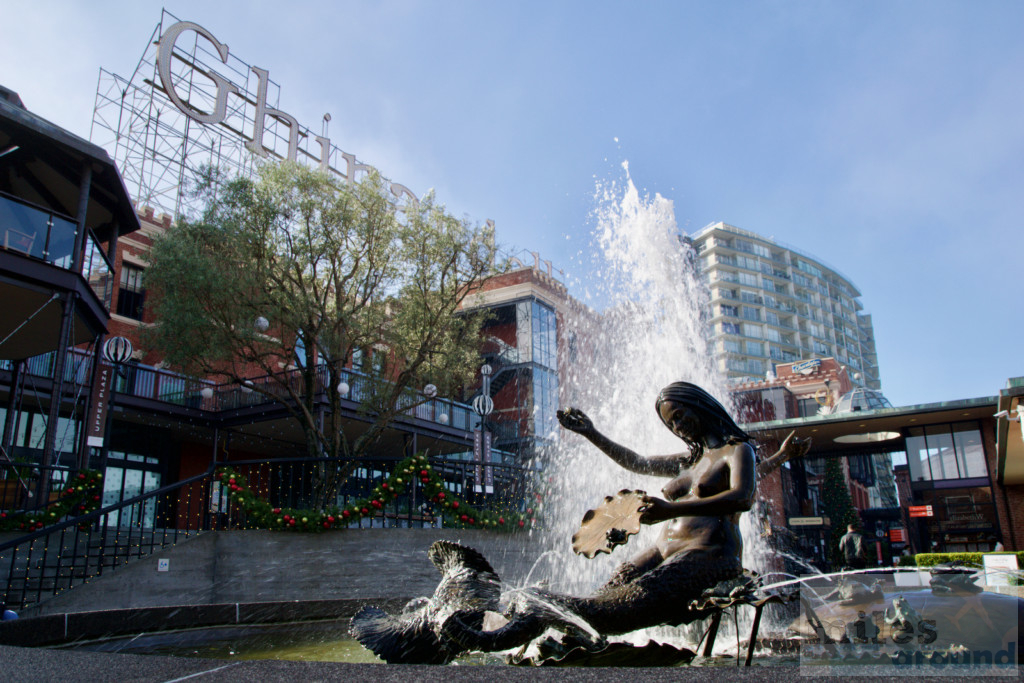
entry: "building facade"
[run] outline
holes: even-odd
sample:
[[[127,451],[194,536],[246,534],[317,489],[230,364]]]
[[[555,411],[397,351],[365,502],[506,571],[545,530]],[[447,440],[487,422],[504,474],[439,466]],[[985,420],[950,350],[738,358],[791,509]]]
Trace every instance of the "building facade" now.
[[[859,291],[852,281],[830,266],[800,251],[754,233],[718,221],[687,237],[697,251],[701,268],[710,290],[710,320],[718,368],[735,382],[763,379],[777,364],[830,356],[849,369],[851,380],[855,385],[880,390],[881,384],[871,316],[863,312]]]

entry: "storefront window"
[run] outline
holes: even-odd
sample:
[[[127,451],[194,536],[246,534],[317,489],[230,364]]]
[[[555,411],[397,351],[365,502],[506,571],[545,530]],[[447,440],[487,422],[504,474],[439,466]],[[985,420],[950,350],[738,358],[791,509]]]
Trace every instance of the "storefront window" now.
[[[953,437],[961,473],[968,478],[978,477],[987,477],[988,475],[980,433],[973,425],[953,425]]]
[[[935,481],[983,477],[987,477],[987,472],[980,432],[975,422],[941,425],[910,429],[907,439],[907,457],[912,481]]]

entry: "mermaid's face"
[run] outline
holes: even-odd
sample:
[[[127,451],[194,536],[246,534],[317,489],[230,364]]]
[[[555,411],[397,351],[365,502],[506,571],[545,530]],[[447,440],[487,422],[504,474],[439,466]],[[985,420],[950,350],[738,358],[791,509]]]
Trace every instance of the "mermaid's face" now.
[[[659,415],[666,425],[676,436],[693,441],[697,440],[701,432],[700,417],[688,406],[667,399],[659,406]]]

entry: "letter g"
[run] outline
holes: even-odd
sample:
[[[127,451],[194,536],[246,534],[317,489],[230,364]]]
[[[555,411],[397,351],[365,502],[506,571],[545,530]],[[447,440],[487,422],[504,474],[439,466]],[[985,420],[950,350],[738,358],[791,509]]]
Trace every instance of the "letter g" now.
[[[184,102],[174,90],[171,73],[171,64],[174,46],[179,36],[186,31],[194,31],[208,40],[216,49],[222,62],[226,64],[229,53],[228,46],[220,42],[206,29],[192,22],[178,22],[167,29],[158,41],[157,62],[158,73],[166,95],[176,107],[193,120],[206,124],[222,122],[226,116],[227,98],[230,93],[238,93],[238,88],[223,77],[213,71],[203,74],[215,82],[217,86],[217,93],[215,107],[213,113],[205,113]]]

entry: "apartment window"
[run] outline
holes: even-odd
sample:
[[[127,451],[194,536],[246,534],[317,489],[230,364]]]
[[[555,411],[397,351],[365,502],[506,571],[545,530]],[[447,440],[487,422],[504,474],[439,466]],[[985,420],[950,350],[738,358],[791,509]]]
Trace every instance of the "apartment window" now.
[[[776,326],[780,325],[780,321],[779,316],[775,313],[771,311],[766,311],[766,320],[769,324],[776,325]]]
[[[759,339],[762,338],[762,329],[760,325],[755,325],[743,323],[742,327],[743,335],[745,336]]]
[[[727,339],[722,341],[722,348],[725,352],[734,353],[741,353],[741,346],[739,341],[735,340],[729,340]]]
[[[145,296],[145,289],[143,285],[143,269],[123,262],[120,273],[120,281],[116,312],[119,315],[141,321],[143,317],[143,311]]]
[[[762,342],[754,342],[749,341],[745,342],[746,355],[764,356],[764,347]]]
[[[726,323],[722,323],[722,332],[726,334],[740,334],[740,327],[738,324],[725,322]]]
[[[765,338],[770,341],[779,342],[781,341],[781,336],[779,331],[770,327],[765,330]]]
[[[727,316],[738,317],[738,311],[737,307],[728,305],[720,305],[720,314]]]
[[[757,293],[745,290],[741,290],[741,300],[747,303],[755,303],[759,304],[763,301]]]
[[[799,260],[797,264],[798,268],[803,271],[816,276],[817,277],[822,277],[822,271],[818,268],[803,260]]]
[[[759,270],[759,265],[757,259],[741,256],[736,257],[736,263],[738,266],[752,270]]]
[[[747,306],[742,306],[742,317],[747,320],[756,321],[761,321],[760,310],[756,308]]]
[[[750,273],[744,272],[740,272],[738,275],[738,281],[742,284],[755,287],[759,286],[759,280],[758,276]]]

